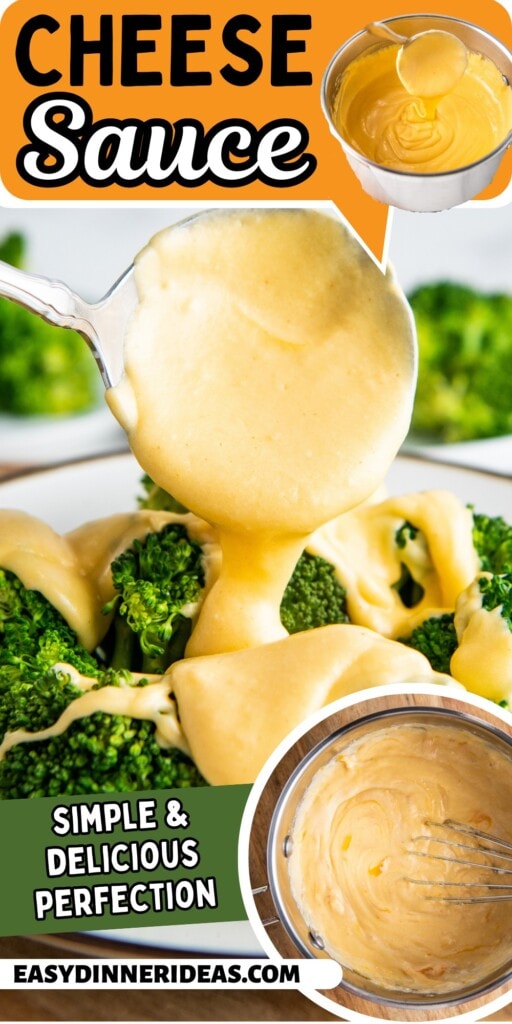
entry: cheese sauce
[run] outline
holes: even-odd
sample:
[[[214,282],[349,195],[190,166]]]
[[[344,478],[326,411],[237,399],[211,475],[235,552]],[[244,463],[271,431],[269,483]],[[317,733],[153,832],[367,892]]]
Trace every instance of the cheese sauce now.
[[[172,666],[164,677],[151,677],[143,693],[131,685],[91,689],[94,682],[67,665],[55,666],[85,691],[84,698],[76,700],[44,734],[21,730],[7,735],[0,749],[0,758],[15,744],[58,735],[77,718],[100,711],[153,719],[160,744],[189,750],[205,778],[214,785],[252,782],[275,746],[308,715],[336,699],[363,688],[397,682],[457,685],[451,677],[435,673],[421,653],[384,637],[410,634],[415,625],[427,617],[457,608],[456,621],[461,645],[452,659],[451,675],[468,689],[496,699],[511,697],[511,636],[501,616],[481,609],[480,594],[473,584],[459,592],[475,574],[476,554],[471,544],[471,513],[449,492],[435,491],[388,499],[353,510],[325,525],[308,540],[307,550],[331,561],[347,590],[351,624],[325,627],[239,651],[186,659]],[[102,639],[110,621],[100,610],[114,594],[110,565],[112,559],[134,541],[173,522],[184,524],[192,539],[202,544],[206,594],[220,577],[222,557],[217,531],[194,515],[143,510],[88,522],[63,538],[31,516],[13,512],[0,513],[3,529],[1,558],[26,584],[42,591],[72,625],[87,623],[91,650]],[[428,543],[408,556],[415,576],[425,587],[424,597],[414,609],[405,608],[392,585],[400,575],[400,559],[406,557],[396,544],[395,532],[406,518],[418,524]],[[189,613],[196,622],[203,597]],[[26,555],[37,549],[37,560]]]
[[[396,57],[396,69],[401,82],[409,94],[425,98],[436,99],[450,92],[460,79],[467,68],[468,52],[463,42],[449,32],[437,30],[429,30],[417,34],[400,47]]]
[[[39,731],[19,729],[6,733],[0,745],[0,761],[11,748],[21,743],[44,741],[62,734],[75,721],[99,712],[153,721],[156,727],[155,739],[163,747],[180,749],[189,755],[190,749],[179,724],[176,707],[167,679],[163,677],[154,678],[133,674],[130,682],[120,686],[104,686],[98,689],[92,689],[98,680],[81,675],[71,666],[63,663],[55,666],[55,670],[64,674],[75,685],[84,691],[82,695],[73,700],[51,726]],[[136,686],[141,680],[148,681],[148,685]]]
[[[467,729],[430,723],[426,726],[414,724],[386,725],[355,740],[315,774],[299,806],[291,833],[291,854],[287,862],[293,894],[307,926],[322,937],[327,952],[346,967],[386,988],[441,994],[472,984],[509,961],[512,938],[512,918],[508,904],[449,905],[427,900],[425,895],[447,895],[439,885],[416,885],[410,880],[484,883],[490,879],[486,870],[416,855],[412,851],[453,856],[453,851],[434,840],[451,837],[431,824],[451,818],[512,841],[512,757]],[[469,853],[467,857],[488,864],[488,856]]]
[[[100,613],[92,583],[82,569],[72,545],[41,520],[24,512],[0,508],[0,566],[18,576],[27,588],[39,590],[61,614],[75,631],[85,647],[92,650],[99,640]]]
[[[493,62],[479,53],[469,51],[466,69],[450,88],[446,89],[447,79],[440,94],[431,93],[428,81],[428,62],[422,63],[413,43],[403,53],[401,64],[406,63],[407,88],[400,79],[396,64],[402,50],[398,44],[375,47],[356,59],[349,65],[342,78],[333,113],[334,123],[341,136],[355,149],[376,163],[397,170],[419,173],[443,172],[464,167],[488,155],[505,140],[512,128],[512,89]],[[422,91],[411,96],[413,83]],[[430,45],[435,47],[434,37],[444,33],[432,33]]]
[[[415,384],[414,338],[410,311],[389,273],[384,276],[348,230],[336,218],[306,210],[212,213],[158,234],[135,261],[139,304],[128,329],[125,347],[126,375],[108,394],[109,405],[127,431],[133,452],[149,474],[186,506],[218,528],[223,555],[221,575],[204,604],[187,651],[189,655],[211,654],[257,645],[286,636],[278,615],[282,594],[309,533],[334,516],[366,499],[379,485],[408,428]]]
[[[422,682],[456,685],[450,677],[434,672],[424,655],[402,644],[385,639],[370,630],[352,625],[334,625],[293,635],[281,641],[241,651],[183,660],[172,667],[169,678],[178,703],[180,720],[198,768],[211,784],[222,785],[252,782],[278,744],[309,715],[335,700],[364,688],[395,683],[411,683],[412,688]]]
[[[488,610],[482,606],[482,596],[478,584],[478,577],[490,574],[479,574],[475,580],[458,596],[455,608],[455,626],[459,644],[450,661],[450,672],[469,690],[497,702],[512,700],[512,633],[501,613],[501,606]]]
[[[308,550],[321,556],[335,566],[340,580],[347,591],[347,605],[350,621],[367,627],[385,636],[396,638],[407,636],[426,618],[453,610],[458,596],[473,580],[479,569],[479,560],[473,545],[472,534],[473,522],[472,513],[450,491],[432,490],[392,498],[356,509],[328,523],[313,535],[308,542]],[[421,599],[411,608],[405,607],[396,588],[404,564],[424,591]],[[397,544],[395,535],[404,522],[411,522],[421,533],[420,538],[401,549]]]

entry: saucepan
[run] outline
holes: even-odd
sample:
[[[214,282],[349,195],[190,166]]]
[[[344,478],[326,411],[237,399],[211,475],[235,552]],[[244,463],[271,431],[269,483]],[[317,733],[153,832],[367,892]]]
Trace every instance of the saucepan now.
[[[355,742],[384,727],[407,724],[430,728],[441,725],[455,725],[460,728],[463,740],[465,730],[475,734],[510,758],[512,751],[512,736],[479,714],[477,707],[469,712],[453,708],[420,705],[397,707],[375,712],[344,726],[319,742],[303,758],[288,778],[277,800],[271,819],[266,849],[268,889],[273,901],[276,917],[263,924],[281,923],[301,955],[308,958],[329,957],[323,947],[322,936],[311,931],[293,897],[287,861],[291,851],[293,824],[301,801],[314,776],[321,768]],[[374,1008],[375,1016],[387,1016],[384,1007],[398,1007],[402,1010],[426,1010],[442,1007],[450,1007],[489,995],[512,980],[512,951],[509,960],[494,972],[446,992],[417,993],[384,987],[343,965],[343,979],[340,987],[347,995],[358,997]],[[263,886],[258,892],[263,892],[267,887]]]
[[[365,28],[346,42],[334,55],[324,74],[321,93],[322,107],[332,133],[340,143],[350,166],[366,192],[382,203],[414,212],[435,212],[454,207],[475,197],[493,180],[505,152],[512,142],[512,131],[494,150],[478,161],[458,169],[439,173],[420,174],[394,170],[374,162],[357,151],[340,134],[334,123],[333,114],[341,77],[351,62],[367,50],[381,47],[389,44],[377,38]],[[494,62],[508,83],[512,81],[512,54],[506,46],[485,30],[465,21],[448,17],[418,14],[387,19],[383,23],[399,34],[409,37],[420,32],[436,29],[447,31],[461,39],[468,49],[480,53]]]

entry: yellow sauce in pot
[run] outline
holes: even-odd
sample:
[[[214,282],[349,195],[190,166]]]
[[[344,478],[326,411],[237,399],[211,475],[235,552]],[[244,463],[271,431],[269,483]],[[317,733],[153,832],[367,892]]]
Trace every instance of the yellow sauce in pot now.
[[[343,965],[384,988],[441,994],[470,985],[503,966],[511,957],[512,917],[508,903],[481,903],[473,906],[431,901],[426,896],[482,894],[481,882],[497,880],[484,867],[492,858],[474,850],[458,852],[460,857],[480,861],[477,868],[417,855],[423,853],[454,857],[454,850],[435,840],[458,837],[430,823],[453,819],[512,841],[512,757],[464,727],[430,723],[383,725],[355,740],[315,774],[300,804],[294,821],[288,866],[293,894],[307,926],[321,937],[329,954]],[[477,890],[412,882],[478,882]],[[475,849],[476,839],[462,839]]]
[[[412,67],[406,67],[409,89],[414,81],[421,92],[413,96],[404,85],[397,71],[397,61],[401,48],[398,43],[371,49],[352,61],[342,77],[333,112],[334,123],[342,138],[356,150],[377,164],[396,170],[422,174],[450,171],[472,164],[489,154],[505,140],[512,129],[512,90],[494,63],[479,53],[469,51],[466,69],[449,91],[432,96],[420,58],[414,67],[414,44],[410,46]],[[436,44],[433,32],[431,46]]]

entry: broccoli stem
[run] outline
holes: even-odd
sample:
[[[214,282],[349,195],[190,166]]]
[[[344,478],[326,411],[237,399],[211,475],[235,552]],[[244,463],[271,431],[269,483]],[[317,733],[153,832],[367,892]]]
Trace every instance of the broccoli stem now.
[[[137,671],[139,667],[133,664],[138,650],[138,645],[136,636],[130,628],[125,618],[116,615],[114,626],[114,644],[110,664],[112,668],[116,669],[128,668],[133,671]]]
[[[163,674],[173,662],[180,660],[184,657],[186,645],[191,634],[192,628],[192,619],[183,616],[176,626],[169,642],[162,653],[156,655],[143,653],[142,660],[142,673]]]

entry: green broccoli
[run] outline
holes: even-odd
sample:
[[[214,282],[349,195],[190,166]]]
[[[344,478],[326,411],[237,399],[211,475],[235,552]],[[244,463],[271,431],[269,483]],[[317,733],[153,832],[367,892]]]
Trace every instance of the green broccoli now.
[[[512,527],[501,517],[490,517],[479,513],[475,513],[473,509],[473,544],[480,558],[482,571],[498,574],[512,572]]]
[[[420,625],[414,629],[409,637],[400,638],[400,642],[419,651],[427,658],[434,670],[446,674],[450,674],[450,660],[458,645],[457,635],[454,624],[454,613],[445,613],[440,615],[428,618]]]
[[[0,762],[0,799],[38,796],[138,790],[204,785],[204,781],[192,761],[178,749],[165,749],[157,745],[154,722],[98,712],[73,722],[63,734],[46,740],[24,743],[12,747]],[[0,570],[0,736],[17,729],[37,732],[54,724],[69,704],[84,693],[66,670],[52,668],[60,662],[74,667],[83,675],[97,679],[96,687],[133,685],[131,672],[104,667],[100,660],[86,650],[61,615],[40,592],[26,588],[16,575],[6,570]],[[136,685],[147,685],[143,679]]]
[[[346,591],[336,577],[334,567],[321,557],[304,552],[298,562],[284,594],[280,608],[281,622],[290,634],[336,623],[345,623],[349,621],[346,608]]]
[[[45,729],[54,724],[71,701],[80,696],[82,692],[65,671],[53,669],[43,669],[37,674],[23,664],[18,667],[7,665],[0,665],[0,739],[7,733],[21,728],[30,731]]]
[[[482,599],[482,607],[489,611],[499,608],[501,616],[507,624],[510,631],[512,631],[512,572],[506,573],[479,577],[478,584]]]
[[[420,532],[418,528],[408,521],[404,521],[396,531],[395,536],[395,541],[398,548],[405,549],[410,542],[416,540]]]
[[[346,593],[341,583],[337,580],[333,566],[321,557],[303,551],[288,584],[280,608],[281,622],[290,634],[334,623],[347,623],[349,620],[346,608]],[[138,500],[139,507],[174,512],[187,512],[186,508],[154,482],[149,475],[145,474],[141,481],[144,493]]]
[[[60,662],[71,665],[84,675],[95,677],[101,672],[99,662],[82,646],[74,632],[61,615],[40,592],[26,588],[19,578],[12,572],[0,569],[0,737],[16,728],[32,728],[33,720],[38,723],[37,728],[45,728],[55,721],[70,701],[80,694],[81,690],[72,683],[68,674],[55,673],[51,668]]]
[[[512,355],[512,296],[500,294],[488,295],[449,281],[421,286],[409,296],[417,327],[419,347],[419,364],[418,383],[412,421],[413,432],[447,442],[502,435],[512,432],[512,376],[509,371]]]
[[[191,617],[201,597],[204,581],[201,546],[190,539],[184,525],[170,524],[160,531],[151,533],[142,541],[135,540],[131,548],[121,554],[112,564],[112,575],[117,594],[104,608],[105,613],[115,612],[114,629],[115,641],[110,663],[115,667],[129,667],[133,670],[154,673],[162,672],[174,661],[182,657],[191,629]]]
[[[84,675],[97,675],[98,661],[80,644],[76,635],[61,615],[42,594],[35,590],[28,589],[14,573],[0,568],[0,666],[5,678],[10,667],[16,672],[23,670],[24,679],[36,678],[58,662],[65,662],[73,666]]]
[[[62,734],[40,741],[21,743],[10,748],[0,762],[0,799],[7,799],[107,792],[123,792],[207,785],[191,759],[177,748],[161,748],[155,738],[155,725],[151,721],[97,712],[73,722]],[[25,728],[34,733],[53,724],[68,705],[83,694],[71,681],[65,672],[48,670],[37,679],[26,679],[22,671],[3,688],[0,668],[1,722],[4,731]],[[97,687],[132,685],[130,673],[108,670],[99,673]],[[147,681],[143,680],[136,685],[147,685]]]
[[[0,241],[0,260],[11,265],[18,268],[22,267],[25,255],[25,240],[23,235],[18,232],[11,232]]]
[[[413,573],[420,574],[420,567],[423,569],[428,560],[428,551],[424,536],[419,529],[407,520],[396,530],[395,539],[397,547],[401,550],[403,559],[401,563],[401,574],[399,578],[393,585],[405,607],[412,608],[420,602],[424,594],[424,589],[420,582],[415,577]]]
[[[473,511],[473,543],[481,562],[481,570],[493,574],[490,580],[481,576],[479,583],[484,607],[490,610],[501,603],[505,609],[504,619],[512,613],[512,599],[510,593],[510,582],[512,570],[512,527],[501,517],[490,517]],[[428,618],[407,637],[400,638],[401,642],[418,650],[426,656],[435,670],[449,674],[451,658],[458,645],[453,612]],[[404,523],[396,533],[398,547],[405,548],[409,542],[416,542],[422,534],[411,523]],[[401,580],[396,586],[402,597],[402,587],[406,599],[417,585],[405,565]],[[403,597],[404,603],[409,607],[413,607]]]
[[[454,623],[455,613],[446,613],[428,618],[407,637],[400,639],[402,643],[419,651],[426,656],[434,670],[448,674],[454,674],[451,670],[451,659],[459,647],[459,642]],[[482,608],[491,611],[499,608],[502,617],[512,631],[512,573],[497,575],[481,575],[467,589],[473,596],[476,587],[480,591]],[[498,694],[503,691],[502,679],[500,675],[498,686],[490,688],[488,696],[494,692],[494,698],[502,707],[508,707],[508,700],[498,698]],[[466,591],[464,591],[461,599],[465,599]],[[460,642],[464,645],[464,635]],[[453,666],[457,674],[457,665]]]
[[[101,384],[95,361],[84,340],[75,332],[49,325],[37,316],[11,301],[1,299],[0,304],[0,411],[16,415],[65,415],[87,411],[98,404],[101,392]],[[24,240],[19,234],[13,233],[5,238],[0,247],[0,259],[18,266],[24,263]]]
[[[160,511],[183,513],[189,510],[154,482],[148,474],[144,474],[141,480],[141,484],[143,489],[143,493],[138,499],[138,504],[140,508]]]

